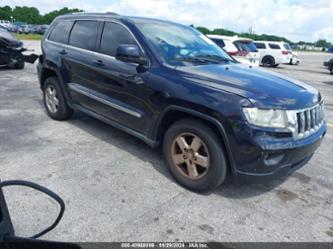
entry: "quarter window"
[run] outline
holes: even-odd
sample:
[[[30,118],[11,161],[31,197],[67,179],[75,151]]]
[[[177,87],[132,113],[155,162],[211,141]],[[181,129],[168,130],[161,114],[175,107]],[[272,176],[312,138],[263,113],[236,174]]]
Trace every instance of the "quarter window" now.
[[[98,32],[99,22],[95,21],[76,21],[72,30],[69,41],[69,44],[76,47],[89,50],[94,50],[96,42],[96,38],[98,34]]]
[[[128,45],[137,45],[136,41],[135,40],[129,31],[121,25],[116,23],[106,22],[104,28],[101,40],[100,49],[101,53],[112,56],[116,56],[116,52],[118,47],[125,44]]]
[[[258,50],[259,49],[266,49],[266,45],[263,43],[255,43],[255,44]]]
[[[211,38],[212,42],[213,40],[215,44],[216,43],[220,48],[224,48],[225,46],[225,44],[223,40],[221,39],[217,39]]]
[[[61,43],[66,44],[68,43],[69,34],[73,24],[73,21],[69,21],[65,20],[67,21],[59,21],[55,26],[48,38],[48,39],[52,41]]]
[[[269,43],[269,47],[272,49],[281,49],[279,45],[277,44],[273,44]]]

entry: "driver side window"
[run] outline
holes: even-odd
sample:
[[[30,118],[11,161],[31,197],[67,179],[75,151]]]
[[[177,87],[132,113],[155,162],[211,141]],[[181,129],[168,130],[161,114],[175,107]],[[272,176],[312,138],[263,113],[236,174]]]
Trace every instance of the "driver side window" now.
[[[126,28],[119,24],[110,22],[105,22],[100,45],[100,51],[101,53],[115,57],[116,56],[116,52],[118,47],[123,44],[130,45],[137,45],[136,41],[132,35]]]

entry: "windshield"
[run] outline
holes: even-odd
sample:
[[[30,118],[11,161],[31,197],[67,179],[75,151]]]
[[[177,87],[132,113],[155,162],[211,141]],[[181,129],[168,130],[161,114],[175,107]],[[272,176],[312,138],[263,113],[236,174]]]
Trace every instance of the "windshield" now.
[[[137,25],[140,30],[143,34],[152,48],[166,64],[173,66],[189,66],[201,64],[218,63],[234,63],[233,59],[224,51],[208,38],[192,27],[163,22],[153,22],[138,22]]]
[[[234,43],[237,48],[239,51],[254,52],[258,52],[257,48],[253,42],[251,41],[235,41]]]

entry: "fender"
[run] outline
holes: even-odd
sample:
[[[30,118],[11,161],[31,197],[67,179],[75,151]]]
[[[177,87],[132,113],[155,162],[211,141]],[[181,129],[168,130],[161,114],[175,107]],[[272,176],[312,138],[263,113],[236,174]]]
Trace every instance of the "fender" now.
[[[51,65],[48,64],[50,63],[43,62],[38,65],[38,71],[40,83],[41,90],[44,82],[42,82],[42,75],[46,72],[43,70],[49,70],[55,73],[56,76],[60,84],[59,85],[65,96],[65,97],[69,104],[71,103],[71,96],[69,95],[69,91],[67,90],[64,82],[63,81],[59,71],[57,68]]]
[[[226,132],[222,124],[217,119],[210,116],[194,110],[192,109],[174,105],[170,105],[162,111],[153,130],[152,134],[156,141],[158,134],[158,130],[160,126],[163,119],[168,112],[173,111],[178,111],[183,112],[207,121],[214,125],[218,130],[221,136],[224,147],[225,145],[227,155],[232,171],[233,174],[237,172],[234,159],[231,151],[230,146]]]

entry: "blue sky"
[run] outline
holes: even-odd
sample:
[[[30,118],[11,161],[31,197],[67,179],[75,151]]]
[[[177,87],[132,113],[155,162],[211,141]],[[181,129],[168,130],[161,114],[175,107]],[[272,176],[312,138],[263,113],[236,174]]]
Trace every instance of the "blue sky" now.
[[[304,40],[307,41],[314,41],[320,38],[325,38],[333,43],[333,0],[233,0],[153,0],[102,0],[98,1],[84,0],[58,0],[54,1],[46,0],[0,0],[0,5],[20,6],[25,5],[38,7],[42,13],[48,12],[63,7],[74,7],[86,10],[86,11],[101,12],[111,11],[126,15],[133,15],[153,17],[171,20],[185,24],[191,24],[209,27],[210,28],[225,28],[240,32],[247,32],[251,26],[257,34],[265,33],[285,36],[294,41]]]

